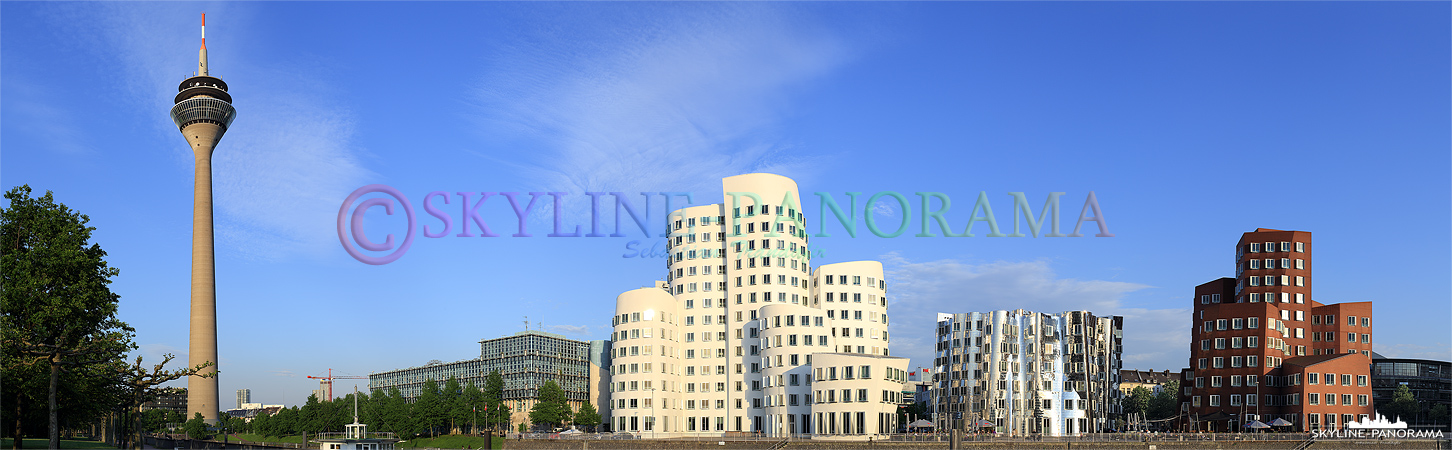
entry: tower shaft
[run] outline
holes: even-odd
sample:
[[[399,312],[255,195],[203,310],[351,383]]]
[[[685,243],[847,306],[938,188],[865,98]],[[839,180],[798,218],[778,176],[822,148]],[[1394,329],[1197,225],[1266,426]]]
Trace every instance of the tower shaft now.
[[[213,123],[200,122],[188,125],[181,130],[194,152],[195,162],[191,289],[190,298],[189,366],[194,366],[208,362],[214,363],[202,373],[215,373],[218,350],[217,341],[215,271],[211,155],[224,130]],[[207,423],[218,422],[220,409],[218,380],[214,377],[208,378],[193,376],[188,379],[188,416],[200,412]]]

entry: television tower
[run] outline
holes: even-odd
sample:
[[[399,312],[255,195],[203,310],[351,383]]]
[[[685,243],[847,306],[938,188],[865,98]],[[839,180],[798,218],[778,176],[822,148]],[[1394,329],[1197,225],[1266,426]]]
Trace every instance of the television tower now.
[[[182,81],[170,115],[194,153],[195,165],[191,287],[190,302],[189,366],[194,366],[208,361],[214,364],[203,373],[216,372],[217,354],[216,304],[211,161],[213,150],[235,117],[226,83],[209,74],[207,49],[205,45],[205,13],[202,14],[202,39],[197,70],[194,75]],[[192,376],[188,381],[187,418],[200,412],[208,424],[217,424],[220,409],[218,379]]]

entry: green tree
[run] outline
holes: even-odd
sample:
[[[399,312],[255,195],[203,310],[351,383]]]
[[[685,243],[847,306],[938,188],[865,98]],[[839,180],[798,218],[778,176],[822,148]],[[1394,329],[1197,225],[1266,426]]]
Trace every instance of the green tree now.
[[[181,412],[175,411],[167,411],[166,416],[166,421],[169,425],[180,426],[185,420],[185,416]]]
[[[1428,411],[1428,418],[1431,423],[1436,425],[1440,428],[1444,429],[1448,426],[1449,412],[1446,404],[1439,404]]]
[[[387,427],[401,439],[412,439],[417,428],[413,413],[414,404],[407,403],[397,388],[393,388],[388,392],[386,405],[383,409]]]
[[[413,406],[413,415],[420,431],[428,434],[432,437],[437,436],[438,429],[444,425],[446,420],[445,407],[438,382],[431,379],[426,381]]]
[[[121,385],[126,394],[127,401],[123,406],[123,410],[139,410],[141,405],[156,398],[160,392],[158,386],[164,383],[185,377],[194,376],[209,378],[216,376],[217,371],[208,371],[204,373],[205,369],[212,366],[213,362],[205,362],[194,367],[176,370],[164,370],[165,365],[175,358],[173,354],[163,354],[163,360],[149,371],[142,365],[143,357],[138,354],[134,364],[128,367],[121,375]],[[133,414],[134,420],[130,448],[141,449],[143,443],[142,432],[151,430],[142,426],[140,414]]]
[[[511,409],[504,403],[504,381],[501,374],[497,370],[491,372],[486,378],[484,392],[487,413],[484,420],[494,429],[507,431],[509,427]]]
[[[1123,412],[1127,414],[1135,414],[1144,415],[1148,412],[1151,400],[1154,395],[1152,391],[1143,386],[1138,386],[1131,390],[1130,395],[1126,397],[1122,400]]]
[[[465,405],[463,388],[455,376],[451,375],[446,381],[441,391],[441,399],[450,434],[458,433],[462,424],[467,423],[472,413]]]
[[[1420,406],[1415,399],[1408,386],[1403,384],[1398,386],[1393,395],[1392,401],[1384,407],[1385,411],[1392,416],[1392,420],[1399,418],[1409,423],[1414,422],[1417,414],[1420,410]]]
[[[1173,417],[1178,414],[1180,385],[1178,380],[1172,380],[1161,386],[1161,390],[1152,397],[1149,402],[1147,415],[1150,420],[1157,420]]]
[[[105,262],[106,252],[97,244],[89,243],[94,227],[86,226],[90,218],[55,202],[51,192],[32,199],[30,186],[17,186],[4,195],[11,204],[0,212],[0,284],[0,343],[4,348],[7,385],[25,385],[11,379],[13,375],[35,372],[19,370],[21,366],[41,366],[47,375],[48,445],[58,449],[60,434],[61,380],[63,372],[103,374],[111,371],[86,371],[95,366],[117,363],[134,345],[129,341],[134,330],[116,317],[119,296],[111,291],[108,284],[120,273]]]
[[[209,439],[213,436],[208,429],[208,425],[205,421],[200,412],[196,412],[192,419],[186,422],[183,427],[185,433],[190,439],[203,440]]]
[[[574,424],[588,427],[590,431],[594,431],[594,427],[600,423],[601,417],[596,408],[590,402],[586,401],[575,414],[573,420]]]
[[[565,391],[553,380],[547,380],[538,390],[536,402],[529,414],[530,421],[535,424],[542,424],[555,428],[570,418],[571,411],[567,401]]]
[[[464,388],[463,396],[463,408],[470,414],[469,433],[474,434],[478,433],[478,421],[481,417],[485,419],[487,424],[487,412],[485,398],[483,391],[470,379]]]

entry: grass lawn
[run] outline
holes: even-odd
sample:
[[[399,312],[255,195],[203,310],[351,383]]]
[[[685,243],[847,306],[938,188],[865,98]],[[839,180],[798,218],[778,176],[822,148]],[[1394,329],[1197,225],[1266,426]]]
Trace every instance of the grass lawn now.
[[[501,449],[503,444],[503,437],[494,437],[492,445],[490,445],[490,440],[484,437],[453,435],[446,435],[433,438],[419,437],[398,443],[397,448],[431,448],[460,449],[466,446],[475,449],[481,449],[486,447],[494,449]]]
[[[116,447],[109,446],[102,442],[96,441],[70,440],[60,440],[61,449],[112,449]],[[38,449],[43,449],[48,448],[48,441],[42,437],[38,439],[27,439],[23,440],[23,448],[29,449],[33,448]],[[11,438],[0,439],[0,448],[10,449],[13,446]]]

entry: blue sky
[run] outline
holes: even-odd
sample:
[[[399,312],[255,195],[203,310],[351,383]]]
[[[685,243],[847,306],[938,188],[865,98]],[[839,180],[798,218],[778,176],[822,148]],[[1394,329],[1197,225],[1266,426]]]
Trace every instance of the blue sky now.
[[[1262,227],[1315,232],[1315,299],[1324,303],[1375,300],[1377,351],[1394,356],[1448,359],[1452,253],[1449,5],[1444,2],[1356,3],[1262,2],[677,4],[673,3],[1,3],[0,184],[48,190],[89,217],[120,276],[113,286],[146,357],[186,352],[192,160],[167,113],[177,83],[194,68],[200,11],[208,12],[211,70],[229,82],[239,116],[215,153],[215,176],[222,404],[231,408],[230,391],[250,387],[257,402],[299,404],[316,385],[303,375],[354,375],[478,356],[478,340],[521,331],[523,318],[578,340],[606,338],[615,295],[665,277],[663,259],[621,258],[631,238],[547,238],[549,214],[531,216],[535,238],[418,238],[405,257],[385,266],[363,265],[342,251],[335,230],[338,207],[352,190],[374,182],[397,187],[417,206],[428,191],[563,191],[566,224],[587,224],[586,191],[692,191],[697,203],[719,202],[721,177],[761,171],[793,177],[806,193],[902,192],[913,202],[911,230],[918,228],[916,191],[944,192],[955,200],[948,222],[960,230],[979,191],[987,192],[1000,221],[1008,222],[1012,192],[1025,192],[1036,210],[1049,192],[1063,192],[1063,227],[1070,229],[1089,190],[1095,192],[1115,238],[1037,238],[969,238],[848,238],[834,222],[811,245],[824,254],[814,264],[876,258],[887,267],[894,353],[927,366],[933,314],[1023,307],[1047,311],[1078,309],[1126,316],[1125,368],[1178,369],[1187,365],[1192,286],[1233,273],[1233,247],[1240,233]],[[496,197],[483,214],[497,233],[514,233],[513,212]],[[369,233],[398,233],[401,219],[373,213]],[[874,214],[892,224],[901,211],[886,204]],[[815,233],[819,207],[808,193],[806,210]]]

